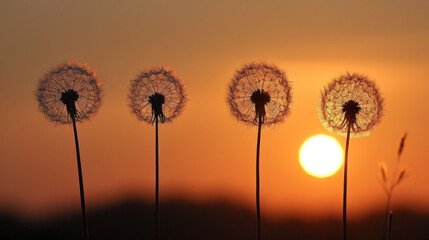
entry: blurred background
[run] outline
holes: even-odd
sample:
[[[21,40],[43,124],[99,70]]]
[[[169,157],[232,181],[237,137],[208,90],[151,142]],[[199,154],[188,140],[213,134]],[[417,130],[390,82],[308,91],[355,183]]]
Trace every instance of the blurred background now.
[[[167,65],[173,68],[185,83],[189,101],[183,114],[173,123],[160,126],[160,183],[162,238],[169,239],[247,239],[254,235],[254,166],[257,129],[240,124],[231,116],[226,100],[226,87],[236,69],[249,62],[263,60],[277,65],[286,71],[294,89],[291,114],[284,123],[263,130],[261,149],[261,207],[264,220],[262,231],[266,239],[324,239],[337,239],[341,232],[340,220],[342,205],[342,169],[332,177],[320,179],[306,174],[298,162],[299,148],[307,138],[321,133],[333,136],[344,146],[345,139],[328,133],[319,121],[317,109],[320,92],[328,82],[347,71],[364,73],[375,80],[386,100],[385,116],[370,136],[351,140],[349,170],[348,215],[351,222],[350,233],[356,239],[379,239],[381,235],[382,216],[386,199],[379,182],[379,162],[385,162],[390,170],[394,167],[398,144],[403,134],[408,131],[408,137],[401,161],[410,169],[409,175],[394,192],[392,206],[394,213],[393,239],[424,239],[428,232],[429,199],[429,166],[427,92],[427,67],[429,63],[429,3],[423,0],[399,1],[224,1],[136,1],[16,1],[2,0],[0,4],[0,126],[0,232],[2,239],[76,239],[81,232],[78,180],[72,129],[49,122],[38,109],[34,94],[39,79],[54,66],[72,58],[90,65],[101,79],[105,93],[102,107],[91,120],[78,125],[90,230],[95,239],[132,239],[151,235],[154,187],[154,127],[138,121],[128,110],[127,97],[131,79],[140,71],[154,65]]]

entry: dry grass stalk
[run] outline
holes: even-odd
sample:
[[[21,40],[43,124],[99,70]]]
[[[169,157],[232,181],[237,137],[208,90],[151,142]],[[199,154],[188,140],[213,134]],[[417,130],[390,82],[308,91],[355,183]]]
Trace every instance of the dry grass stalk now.
[[[408,175],[409,171],[407,167],[400,167],[401,161],[401,156],[405,145],[405,141],[408,133],[405,133],[401,140],[399,147],[397,156],[397,160],[392,175],[388,175],[387,167],[385,163],[381,163],[380,166],[381,178],[380,182],[383,189],[387,197],[385,212],[384,236],[383,239],[390,239],[391,225],[391,215],[392,217],[391,203],[392,195],[394,190]]]

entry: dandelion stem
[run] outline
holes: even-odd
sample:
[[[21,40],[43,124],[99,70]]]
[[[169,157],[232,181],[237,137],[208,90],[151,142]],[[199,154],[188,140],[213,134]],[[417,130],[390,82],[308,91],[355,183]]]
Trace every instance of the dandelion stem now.
[[[89,240],[89,233],[87,219],[87,214],[85,204],[85,200],[84,189],[82,171],[80,155],[78,137],[75,119],[75,116],[72,114],[70,114],[72,121],[74,132],[75,143],[77,159],[78,170],[79,180],[80,191],[81,205],[82,217],[85,236],[84,238],[85,240]]]
[[[155,119],[155,126],[156,132],[155,136],[156,148],[156,181],[155,200],[155,230],[156,240],[159,240],[159,154],[158,135],[158,116],[156,116]]]
[[[343,240],[346,240],[347,238],[347,224],[346,226],[347,220],[347,177],[348,157],[349,144],[350,136],[350,132],[352,123],[353,122],[349,121],[347,133],[346,144],[345,152],[344,171],[344,175],[343,194],[343,217],[342,221],[343,229]]]
[[[260,240],[261,238],[260,209],[260,185],[259,166],[259,161],[260,147],[261,131],[262,121],[262,117],[263,116],[259,115],[258,124],[258,132],[257,143],[256,162],[256,200],[257,220],[257,232],[258,238],[256,239]]]

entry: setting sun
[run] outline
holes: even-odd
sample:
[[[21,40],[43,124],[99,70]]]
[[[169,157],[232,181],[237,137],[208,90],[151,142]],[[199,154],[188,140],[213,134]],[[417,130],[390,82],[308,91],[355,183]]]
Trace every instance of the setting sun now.
[[[300,160],[300,164],[305,171],[309,174],[313,176],[321,178],[330,176],[336,173],[343,163],[343,159],[342,148],[336,139],[326,135],[320,134],[311,137],[307,139],[301,147],[299,152]]]

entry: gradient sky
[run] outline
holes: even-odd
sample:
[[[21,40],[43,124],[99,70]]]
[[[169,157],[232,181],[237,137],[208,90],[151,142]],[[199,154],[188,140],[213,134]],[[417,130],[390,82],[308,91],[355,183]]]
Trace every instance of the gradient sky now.
[[[263,129],[261,151],[261,206],[263,215],[307,217],[340,216],[342,204],[342,169],[331,178],[317,179],[305,173],[298,163],[298,150],[307,138],[320,133],[332,135],[325,130],[318,119],[317,107],[321,89],[335,77],[348,71],[364,73],[375,80],[386,100],[385,117],[368,138],[352,139],[350,151],[349,188],[350,218],[358,218],[374,210],[383,211],[385,197],[378,181],[380,162],[394,163],[399,142],[404,132],[409,132],[402,160],[410,165],[410,176],[394,191],[393,208],[403,205],[429,213],[429,176],[428,119],[429,1],[248,1],[204,1],[200,0],[178,1],[53,1],[25,1],[1,0],[0,5],[0,208],[30,217],[39,217],[79,207],[79,191],[72,129],[49,122],[39,111],[34,95],[38,80],[52,67],[71,58],[87,63],[96,70],[103,83],[105,94],[101,108],[91,121],[78,125],[87,202],[90,208],[135,195],[152,198],[154,191],[154,127],[138,121],[129,111],[126,98],[131,80],[140,71],[151,65],[167,65],[173,68],[185,83],[189,101],[183,114],[172,124],[162,125],[160,129],[160,176],[161,200],[178,197],[195,201],[213,201],[224,198],[254,209],[255,153],[257,129],[240,124],[231,116],[226,100],[226,87],[236,69],[251,61],[264,60],[285,70],[293,85],[294,103],[290,115],[285,122],[272,128]],[[344,146],[345,138],[334,136]]]

